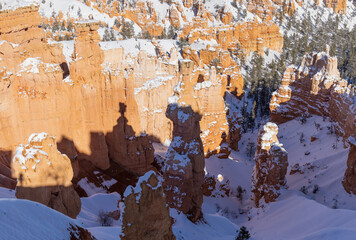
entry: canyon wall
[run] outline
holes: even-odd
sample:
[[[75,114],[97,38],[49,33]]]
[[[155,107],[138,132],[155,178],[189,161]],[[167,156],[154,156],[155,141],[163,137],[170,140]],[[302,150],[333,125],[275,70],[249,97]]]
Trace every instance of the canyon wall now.
[[[314,114],[328,117],[335,122],[335,126],[338,133],[346,139],[350,136],[356,136],[356,106],[355,90],[351,85],[347,85],[346,80],[341,79],[337,67],[337,57],[330,57],[328,53],[323,52],[321,53],[314,53],[306,54],[303,59],[301,64],[297,67],[293,66],[288,67],[284,74],[282,82],[279,88],[273,95],[270,104],[271,113],[270,120],[278,123],[282,123],[303,115]]]
[[[9,158],[14,155],[16,146],[25,141],[32,132],[47,132],[57,139],[58,149],[72,160],[88,160],[96,167],[104,170],[109,168],[110,162],[114,162],[125,169],[136,174],[142,174],[152,168],[153,152],[151,141],[169,142],[172,137],[173,125],[165,116],[165,109],[172,99],[184,97],[188,104],[197,106],[195,110],[202,115],[201,128],[205,154],[217,152],[229,133],[223,96],[228,84],[238,94],[242,93],[243,81],[237,65],[232,61],[228,52],[218,50],[208,54],[191,67],[188,75],[179,69],[177,49],[172,47],[168,53],[159,41],[152,41],[146,44],[157,50],[156,54],[149,53],[147,49],[139,50],[137,55],[127,51],[115,42],[108,46],[101,42],[98,32],[99,23],[76,23],[75,28],[77,38],[73,41],[56,42],[46,38],[44,31],[39,26],[42,21],[38,12],[38,7],[30,6],[14,10],[0,11],[0,17],[6,19],[7,25],[0,25],[0,51],[3,55],[0,59],[1,94],[0,129],[0,146],[6,159],[1,166],[1,175],[4,180],[4,185],[14,187],[14,182],[9,175]],[[222,59],[221,66],[228,69],[219,74],[214,66],[204,65],[216,57]]]
[[[348,140],[356,138],[356,98],[355,89],[352,85],[348,85],[346,80],[341,79],[337,66],[337,58],[328,56],[328,46],[326,52],[306,54],[298,67],[294,66],[288,67],[285,73],[281,84],[278,90],[273,94],[270,105],[271,113],[270,120],[278,123],[282,123],[295,118],[312,114],[329,117],[332,122],[337,134],[344,138],[345,146],[350,145],[350,151],[343,183],[344,187],[346,191],[355,193],[356,183],[354,179],[354,141]]]

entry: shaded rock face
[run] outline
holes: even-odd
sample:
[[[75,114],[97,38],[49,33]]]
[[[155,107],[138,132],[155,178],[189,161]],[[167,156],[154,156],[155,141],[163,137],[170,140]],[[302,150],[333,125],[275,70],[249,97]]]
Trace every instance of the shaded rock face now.
[[[355,194],[356,196],[356,139],[352,137],[349,138],[350,148],[349,153],[347,161],[347,168],[345,172],[344,178],[342,183],[346,191],[346,192]]]
[[[188,215],[189,218],[194,222],[202,217],[201,207],[203,202],[203,189],[205,160],[204,156],[203,145],[200,136],[200,129],[199,122],[202,117],[189,106],[180,106],[176,104],[170,104],[167,108],[166,115],[173,123],[173,138],[167,153],[165,165],[163,169],[164,181],[164,189],[169,206],[177,209]]]
[[[269,122],[261,130],[258,137],[257,147],[255,155],[255,160],[256,164],[253,170],[252,181],[252,191],[254,195],[254,200],[257,207],[260,203],[262,199],[267,203],[275,201],[280,194],[279,190],[285,186],[285,176],[287,172],[288,164],[288,154],[279,142],[277,138],[278,128],[276,124]]]
[[[278,90],[273,95],[270,104],[271,113],[270,120],[277,123],[282,123],[307,114],[314,114],[322,116],[327,116],[336,123],[336,131],[346,139],[350,136],[356,136],[356,109],[355,105],[356,101],[354,88],[345,81],[341,79],[337,67],[337,57],[329,57],[327,48],[327,52],[306,54],[303,59],[301,64],[297,67],[291,66],[287,68],[280,86]]]
[[[0,150],[0,187],[8,188],[11,189],[15,189],[16,185],[16,179],[14,179],[12,178],[11,169],[11,151],[4,151]]]
[[[172,231],[172,220],[169,215],[169,210],[166,204],[166,200],[165,200],[161,181],[157,175],[153,171],[149,171],[144,176],[140,177],[135,188],[129,185],[124,194],[124,200],[119,204],[122,211],[121,220],[122,218],[122,232],[121,239],[129,240],[133,239],[162,240],[174,240],[175,237]]]
[[[39,134],[31,134],[27,145],[20,145],[17,149],[12,164],[13,176],[18,179],[16,191],[16,197],[22,199],[27,199],[41,203],[73,218],[79,214],[81,207],[81,202],[79,197],[72,185],[73,172],[70,160],[66,155],[62,155],[57,149],[55,139],[45,133]]]

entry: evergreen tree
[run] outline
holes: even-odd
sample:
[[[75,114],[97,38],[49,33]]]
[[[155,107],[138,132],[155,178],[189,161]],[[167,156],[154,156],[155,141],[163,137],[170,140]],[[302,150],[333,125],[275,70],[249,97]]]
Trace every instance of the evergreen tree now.
[[[122,34],[124,39],[128,39],[133,37],[134,35],[134,31],[133,22],[128,22],[124,21],[122,26],[122,30],[121,34]]]
[[[236,236],[236,240],[248,240],[250,237],[249,231],[245,228],[247,227],[242,226],[240,229],[240,230],[237,237]]]
[[[167,38],[170,39],[174,39],[176,35],[176,32],[173,26],[171,24],[168,29]]]

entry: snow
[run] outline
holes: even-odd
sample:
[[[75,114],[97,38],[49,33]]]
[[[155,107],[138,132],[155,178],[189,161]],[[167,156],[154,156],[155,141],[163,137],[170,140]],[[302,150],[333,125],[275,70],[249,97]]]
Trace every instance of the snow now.
[[[101,13],[94,8],[87,6],[84,2],[73,0],[46,0],[45,3],[42,3],[42,0],[32,0],[37,3],[40,7],[39,11],[42,16],[49,18],[51,17],[54,11],[57,15],[60,11],[63,13],[63,17],[66,21],[68,18],[68,14],[72,18],[80,19],[83,21],[89,20],[89,16],[92,15],[95,21],[101,21],[107,23],[111,27],[113,26],[115,18],[111,18],[105,13]],[[79,9],[82,16],[78,16]]]
[[[132,58],[133,57],[137,57],[140,51],[142,50],[146,51],[147,55],[150,56],[156,56],[155,46],[154,46],[150,40],[140,39],[135,39],[130,39],[118,41],[101,42],[99,43],[100,47],[104,50],[108,50],[118,48],[123,48],[125,54],[130,54]]]
[[[58,43],[62,44],[63,48],[63,53],[65,57],[66,61],[68,65],[72,62],[72,58],[71,57],[74,51],[74,42],[75,44],[74,40],[70,41],[62,41]]]
[[[193,88],[195,88],[193,89],[197,91],[203,89],[211,87],[213,84],[211,81],[205,81],[201,83],[197,83]]]
[[[91,183],[86,177],[82,179],[77,184],[85,191],[88,196],[90,196],[94,195],[98,193],[107,193],[107,190],[101,187],[97,187],[94,183]]]
[[[70,235],[68,229],[71,223],[73,225],[82,225],[77,221],[72,219],[62,214],[39,203],[33,202],[32,201],[9,198],[0,198],[0,234],[1,232],[0,238],[8,240],[31,240],[35,239],[42,240],[55,240],[70,239]]]
[[[184,214],[180,214],[174,209],[170,209],[170,213],[171,217],[173,217],[175,221],[172,228],[174,234],[176,235],[177,239],[183,239],[206,240],[206,239],[213,240],[231,240],[235,239],[236,235],[237,226],[231,222],[227,218],[217,215],[219,214],[205,214],[204,217],[205,223],[203,222],[195,224],[189,221]]]
[[[219,46],[216,40],[203,40],[199,39],[195,41],[190,45],[190,46],[192,50],[196,51],[205,50],[207,49],[207,46],[210,46],[209,50],[215,51],[215,47]]]
[[[97,227],[101,227],[101,225],[98,221],[100,211],[101,212],[112,212],[118,210],[118,203],[121,199],[121,197],[118,193],[104,194],[98,193],[89,197],[85,197],[81,198],[82,206],[81,211],[77,217],[77,219],[84,223],[86,228],[89,228],[89,231]],[[122,224],[118,221],[114,221],[113,226],[119,226]]]
[[[136,198],[136,202],[140,202],[139,201],[141,197],[142,187],[141,189],[141,184],[146,183],[147,186],[154,190],[162,186],[161,183],[161,181],[158,182],[157,186],[154,187],[149,184],[148,181],[152,175],[155,175],[159,178],[154,171],[151,170],[147,172],[142,176],[140,177],[135,187],[131,186],[131,185],[127,187],[123,195],[125,199],[128,196],[133,193],[134,194]]]
[[[29,143],[33,142],[34,143],[42,142],[42,141],[48,137],[48,134],[44,132],[40,133],[35,133],[31,134],[28,140]]]
[[[28,143],[34,145],[30,148],[29,145],[25,145],[21,144],[16,148],[16,151],[12,161],[14,162],[18,161],[20,165],[23,165],[21,169],[27,169],[27,168],[26,164],[29,159],[33,159],[34,164],[31,169],[35,169],[40,160],[36,159],[35,156],[39,154],[41,155],[48,156],[48,153],[47,153],[40,149],[43,147],[35,144],[44,141],[42,140],[48,137],[47,133],[42,132],[44,133],[37,133],[31,134],[28,140]]]
[[[36,4],[36,1],[32,0],[10,0],[12,1],[6,0],[0,0],[1,5],[2,3],[2,9],[0,10],[16,10],[17,8],[29,6],[33,4]]]
[[[341,239],[345,240],[354,238],[356,231],[355,227],[356,221],[356,212],[354,211],[339,209],[332,209],[322,205],[312,200],[306,198],[299,193],[291,193],[282,200],[271,204],[263,209],[256,209],[250,213],[251,220],[245,224],[247,228],[254,232],[253,236],[255,239],[276,240],[288,239],[292,240],[311,239]],[[337,232],[338,233],[337,238],[333,238]],[[323,238],[323,236],[327,236],[327,238]]]
[[[162,85],[166,85],[166,82],[173,79],[175,77],[173,76],[160,76],[150,80],[146,81],[143,85],[143,86],[139,88],[135,88],[134,93],[135,95],[140,93],[143,90],[149,91],[152,89],[160,87]]]
[[[27,58],[24,62],[20,64],[20,68],[21,67],[23,72],[38,73],[39,73],[39,71],[38,66],[41,62],[39,57],[35,57],[37,58]]]

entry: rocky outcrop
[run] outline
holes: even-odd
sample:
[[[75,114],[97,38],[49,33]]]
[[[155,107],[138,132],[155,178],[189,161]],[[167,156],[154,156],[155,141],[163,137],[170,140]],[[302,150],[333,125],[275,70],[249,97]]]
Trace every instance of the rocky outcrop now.
[[[334,10],[334,12],[342,14],[346,14],[347,6],[347,0],[324,0],[324,3],[327,8],[330,8]]]
[[[260,131],[257,142],[257,147],[255,155],[255,160],[256,164],[253,170],[252,181],[252,190],[254,197],[255,204],[258,208],[261,200],[267,203],[275,201],[280,194],[280,189],[286,186],[285,176],[287,172],[288,164],[288,154],[277,139],[278,127],[275,123],[267,122]]]
[[[69,158],[65,155],[63,155],[57,150],[55,138],[49,136],[45,133],[39,134],[32,134],[29,138],[27,145],[20,145],[17,149],[12,164],[13,176],[18,179],[17,183],[16,194],[16,198],[26,199],[41,203],[73,218],[77,216],[81,209],[81,202],[79,197],[72,185],[73,172]]]
[[[23,43],[29,40],[40,39],[45,37],[43,30],[38,27],[43,21],[38,13],[39,7],[32,5],[19,8],[15,10],[8,9],[1,11],[0,16],[0,26],[1,40],[18,44]]]
[[[355,105],[356,101],[354,88],[345,81],[341,79],[337,67],[337,57],[330,57],[328,52],[306,54],[303,59],[301,64],[297,67],[292,65],[286,69],[282,82],[277,92],[273,93],[270,105],[271,113],[270,120],[278,123],[282,123],[300,116],[307,114],[314,114],[322,116],[328,116],[332,120],[336,122],[336,129],[338,133],[346,139],[350,136],[356,136],[356,109]]]
[[[346,192],[355,194],[356,196],[356,170],[355,172],[356,166],[356,139],[350,136],[349,141],[350,147],[347,162],[347,168],[345,172],[344,178],[342,183]]]
[[[203,146],[200,136],[200,127],[199,122],[201,118],[200,113],[195,112],[191,106],[187,105],[186,106],[174,104],[170,104],[167,109],[166,115],[173,123],[173,138],[167,153],[165,165],[163,169],[164,177],[164,188],[167,201],[170,207],[175,208],[186,214],[194,222],[202,217],[201,207],[203,202],[203,191],[202,187],[204,180],[204,170],[205,162]],[[186,67],[188,68],[190,62],[185,62]]]
[[[135,188],[131,186],[128,187],[125,192],[123,201],[119,205],[122,210],[121,220],[122,218],[122,232],[121,239],[135,239],[174,240],[175,238],[172,231],[172,220],[169,214],[169,210],[166,203],[160,178],[153,171],[149,171],[143,176],[139,178]]]

